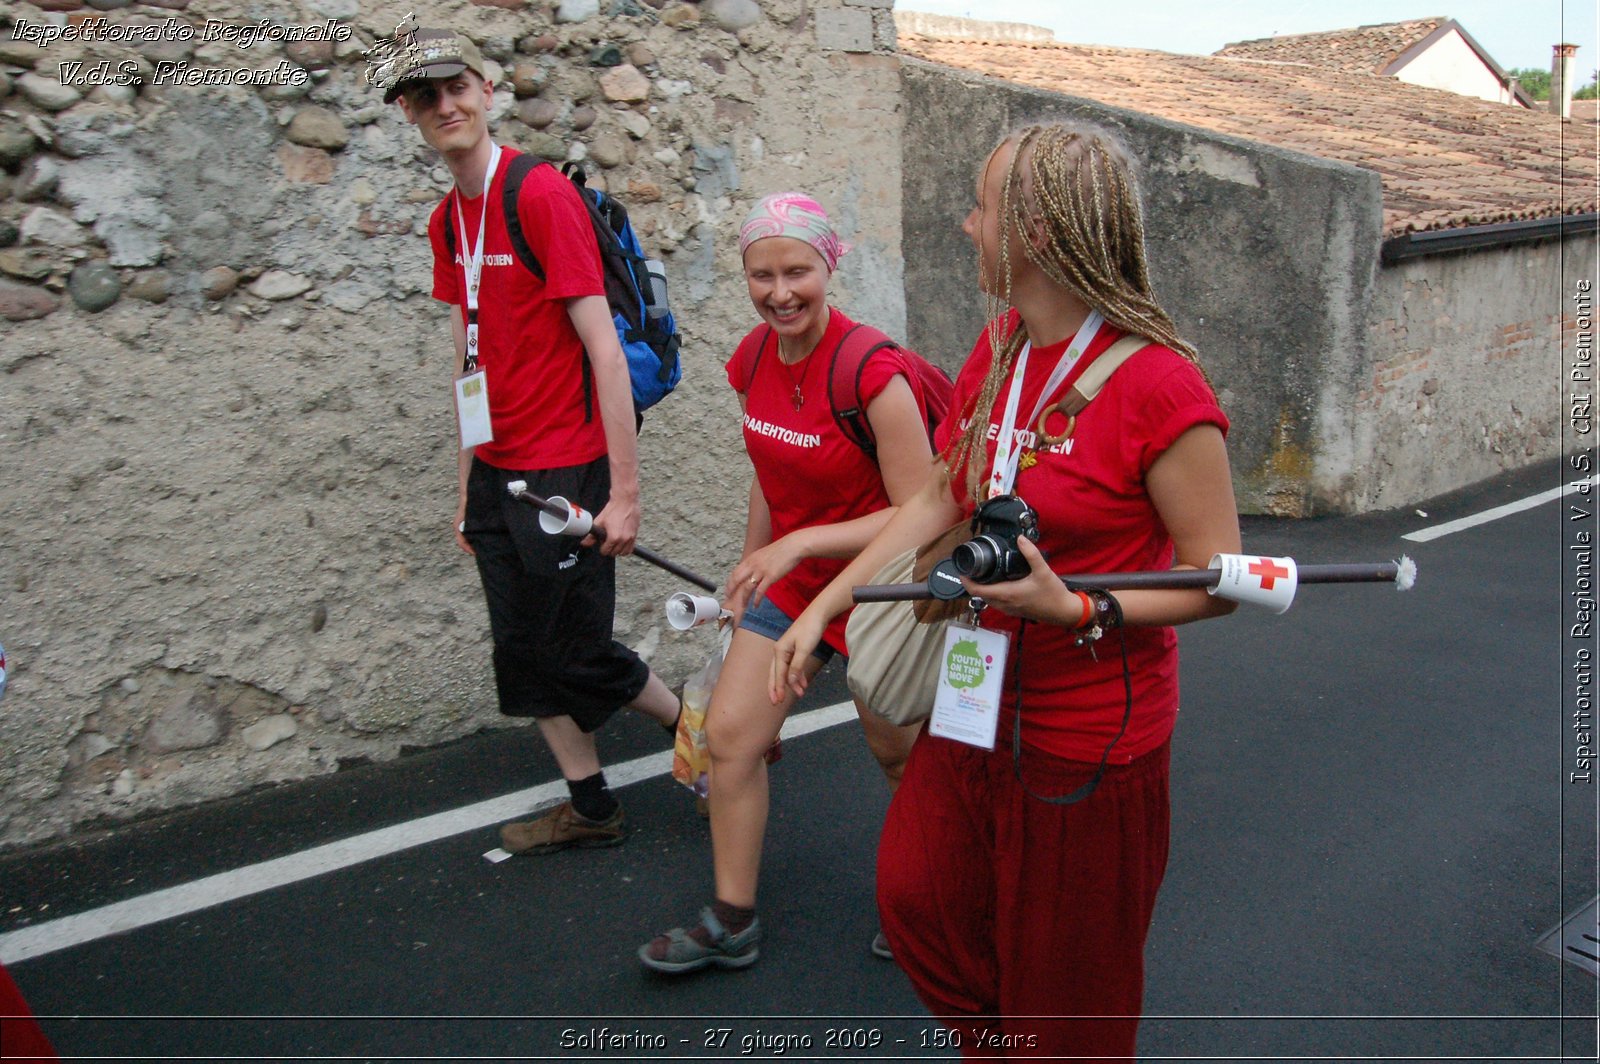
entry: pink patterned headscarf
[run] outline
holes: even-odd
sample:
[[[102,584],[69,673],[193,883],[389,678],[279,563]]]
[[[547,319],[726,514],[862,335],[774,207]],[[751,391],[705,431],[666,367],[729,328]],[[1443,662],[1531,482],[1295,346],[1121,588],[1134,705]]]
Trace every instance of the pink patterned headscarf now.
[[[782,192],[766,196],[753,207],[740,229],[739,244],[741,255],[753,242],[770,237],[788,237],[800,240],[812,246],[823,258],[830,273],[834,270],[839,259],[852,248],[840,239],[825,211],[816,201],[799,192]]]

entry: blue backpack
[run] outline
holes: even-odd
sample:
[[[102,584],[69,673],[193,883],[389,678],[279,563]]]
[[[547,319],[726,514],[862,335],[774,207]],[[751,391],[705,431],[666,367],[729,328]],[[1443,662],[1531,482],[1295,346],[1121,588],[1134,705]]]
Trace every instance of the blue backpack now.
[[[636,418],[671,392],[681,380],[680,339],[667,299],[665,272],[660,262],[645,256],[622,204],[612,197],[587,186],[585,172],[574,162],[565,163],[562,173],[573,182],[589,214],[601,257],[607,299],[617,334],[629,366]],[[549,164],[521,153],[509,162],[503,188],[503,213],[512,249],[524,266],[543,282],[545,273],[523,234],[517,203],[523,180],[534,167]],[[593,418],[592,365],[584,358],[583,373],[586,421]],[[454,228],[445,225],[446,242],[452,256],[456,253]]]

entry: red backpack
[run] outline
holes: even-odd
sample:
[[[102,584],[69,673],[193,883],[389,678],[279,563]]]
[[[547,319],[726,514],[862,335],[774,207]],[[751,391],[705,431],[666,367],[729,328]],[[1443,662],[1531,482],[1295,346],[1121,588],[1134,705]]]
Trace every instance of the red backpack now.
[[[953,395],[953,381],[941,369],[871,326],[856,324],[843,336],[831,355],[828,369],[830,410],[836,424],[846,438],[876,463],[876,441],[860,393],[861,376],[869,357],[881,349],[889,348],[899,351],[911,366],[921,390],[928,437],[931,445],[937,427],[949,413]],[[774,334],[770,326],[762,327],[754,356],[748,359],[749,371],[743,384],[747,393],[758,364]]]

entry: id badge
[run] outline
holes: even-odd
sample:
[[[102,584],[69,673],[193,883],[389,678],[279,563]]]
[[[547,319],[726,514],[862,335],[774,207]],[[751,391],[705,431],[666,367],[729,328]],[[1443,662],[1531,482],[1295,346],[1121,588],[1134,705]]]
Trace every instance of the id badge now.
[[[466,450],[493,440],[487,393],[486,376],[484,371],[480,370],[455,380],[455,394],[462,449]]]
[[[959,623],[951,623],[947,629],[944,651],[939,664],[940,673],[929,730],[932,734],[987,750],[994,749],[1010,639],[1005,634]]]

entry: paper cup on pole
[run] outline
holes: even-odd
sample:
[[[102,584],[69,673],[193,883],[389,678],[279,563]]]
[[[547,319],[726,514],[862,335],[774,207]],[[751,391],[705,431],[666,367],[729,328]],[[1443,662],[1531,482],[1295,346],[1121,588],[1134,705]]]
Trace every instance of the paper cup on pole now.
[[[594,522],[591,514],[560,496],[551,496],[548,501],[567,510],[567,517],[563,519],[542,510],[539,517],[540,527],[544,532],[555,535],[586,536],[590,531]]]
[[[712,597],[680,592],[672,595],[666,602],[666,612],[669,623],[674,629],[682,631],[719,618],[722,614],[721,606],[718,600]]]
[[[1209,568],[1221,571],[1218,584],[1207,592],[1233,601],[1263,606],[1278,614],[1284,613],[1291,606],[1297,587],[1297,567],[1293,558],[1219,554],[1210,559]]]

